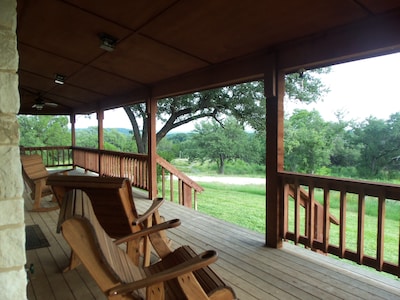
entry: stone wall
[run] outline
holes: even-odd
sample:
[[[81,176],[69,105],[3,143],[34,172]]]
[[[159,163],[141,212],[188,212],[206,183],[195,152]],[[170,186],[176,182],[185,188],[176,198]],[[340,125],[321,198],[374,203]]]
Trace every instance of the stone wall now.
[[[23,185],[19,155],[19,134],[16,116],[18,112],[20,103],[18,91],[18,59],[16,29],[17,24],[16,5],[16,0],[0,0],[0,117],[0,299],[26,299],[26,290],[27,278],[24,265],[26,260],[25,251],[24,211],[23,190]]]

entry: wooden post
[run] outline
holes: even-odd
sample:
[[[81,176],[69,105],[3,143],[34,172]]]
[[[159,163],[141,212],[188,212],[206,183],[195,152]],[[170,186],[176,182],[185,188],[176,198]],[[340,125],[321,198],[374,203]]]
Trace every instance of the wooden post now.
[[[104,130],[103,126],[104,112],[101,108],[97,111],[98,129],[98,150],[103,150],[104,148]],[[100,153],[98,155],[98,166],[99,176],[102,176],[103,170],[102,163],[102,159]]]
[[[154,200],[157,196],[157,164],[156,159],[157,155],[156,148],[156,120],[157,104],[157,100],[149,98],[146,104],[147,109],[148,125],[148,182],[149,198]]]
[[[71,146],[74,147],[76,146],[76,131],[75,129],[76,117],[75,113],[74,113],[70,115],[71,131]],[[72,160],[73,168],[75,169],[76,166],[75,165],[74,152],[73,154],[74,150],[73,148],[71,152],[72,153],[67,154],[69,155],[71,154],[72,156]],[[71,159],[71,157],[68,158]]]
[[[103,150],[104,148],[104,131],[103,124],[104,116],[104,112],[103,110],[99,110],[97,111],[98,129],[98,148],[99,150]]]
[[[264,76],[264,82],[266,101],[266,136],[267,140],[266,147],[266,206],[267,210],[266,214],[267,218],[266,223],[266,245],[269,247],[278,248],[282,247],[283,210],[282,190],[278,174],[278,172],[283,170],[283,157],[284,153],[283,142],[283,125],[284,117],[283,110],[284,84],[284,73],[277,71],[274,61],[272,60]]]
[[[75,147],[76,145],[76,133],[75,126],[76,120],[76,116],[74,113],[70,115],[71,131],[71,143],[72,147]]]

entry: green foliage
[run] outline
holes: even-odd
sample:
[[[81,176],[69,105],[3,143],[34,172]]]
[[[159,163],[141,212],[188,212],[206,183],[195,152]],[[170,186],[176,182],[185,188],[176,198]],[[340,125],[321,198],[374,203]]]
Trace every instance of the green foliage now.
[[[323,98],[323,96],[329,92],[329,88],[327,88],[321,80],[318,75],[321,74],[327,74],[331,71],[331,67],[315,69],[286,75],[285,80],[285,92],[289,99],[294,100],[301,101],[307,103],[315,102]]]
[[[216,163],[218,167],[218,173],[224,175],[226,162],[238,159],[241,159],[247,162],[260,162],[259,151],[255,151],[259,146],[253,138],[245,132],[243,127],[233,118],[229,118],[222,124],[215,122],[206,122],[204,121],[197,125],[190,143],[188,145],[187,153],[190,160],[199,160],[202,162],[208,160]]]
[[[98,148],[98,134],[97,127],[88,127],[90,128],[76,130],[76,146],[81,147],[96,149]]]
[[[67,146],[71,145],[71,135],[68,126],[69,121],[67,116],[46,116],[36,115],[34,116],[20,115],[17,117],[20,128],[20,145],[29,147],[42,146]]]
[[[330,161],[329,158],[331,143],[331,137],[329,134],[329,128],[326,122],[325,123],[318,112],[314,110],[310,112],[306,110],[296,110],[285,124],[285,134],[284,141],[286,158],[285,156],[285,169],[287,170],[312,174],[319,168],[325,166],[329,166]]]
[[[202,119],[213,119],[220,122],[227,117],[233,117],[242,125],[246,125],[251,127],[257,132],[261,132],[265,137],[265,128],[266,100],[264,96],[264,83],[260,81],[249,82],[175,97],[167,98],[158,101],[157,116],[158,120],[163,121],[163,127],[156,133],[156,139],[158,144],[173,129],[191,122]],[[286,76],[286,91],[287,95],[290,99],[299,100],[305,102],[315,102],[325,94],[328,90],[317,75],[321,73],[326,73],[330,72],[330,68],[320,69],[305,71],[300,75],[296,73],[292,74]],[[144,103],[140,103],[129,107],[124,108],[131,122],[135,140],[138,149],[140,153],[145,153],[147,146],[147,124],[148,120],[146,108]]]
[[[136,152],[135,145],[130,135],[124,133],[118,129],[111,128],[113,129],[104,129],[104,148],[107,150],[123,152]],[[97,127],[91,127],[84,129],[78,129],[76,132],[76,144],[78,147],[82,147],[94,149],[98,149],[98,131]]]
[[[387,171],[399,171],[398,157],[400,156],[400,113],[395,113],[386,121],[371,117],[366,120],[355,129],[356,141],[361,146],[361,156],[359,164],[360,175],[364,177],[373,177],[382,176]]]

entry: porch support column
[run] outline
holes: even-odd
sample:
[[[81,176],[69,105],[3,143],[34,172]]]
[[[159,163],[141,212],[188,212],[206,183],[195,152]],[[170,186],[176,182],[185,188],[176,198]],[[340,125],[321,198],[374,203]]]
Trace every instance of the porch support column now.
[[[156,144],[156,123],[157,103],[156,99],[149,98],[146,103],[147,111],[148,123],[147,121],[148,127],[148,184],[149,198],[154,200],[157,196],[157,164],[156,159],[157,155]]]
[[[104,111],[101,109],[100,108],[97,112],[98,128],[98,150],[104,150],[104,130],[103,125],[104,115]],[[99,151],[98,162],[98,168],[99,176],[102,176],[103,174],[102,158],[100,153]]]
[[[283,170],[283,156],[284,152],[283,141],[283,126],[284,116],[283,109],[284,87],[284,73],[277,71],[274,61],[264,74],[264,82],[266,102],[266,180],[266,218],[266,245],[269,247],[278,248],[282,247],[281,231],[283,219],[283,202],[280,193],[280,181],[278,176],[278,172]]]
[[[104,130],[103,125],[104,115],[104,111],[100,109],[100,110],[97,111],[98,129],[98,148],[99,150],[103,150],[104,148]]]
[[[76,146],[76,128],[75,130],[76,117],[75,113],[74,113],[70,115],[71,131],[71,146],[74,147]],[[76,168],[75,164],[74,153],[74,149],[72,149],[71,153],[72,157],[72,162],[74,170]]]
[[[76,117],[75,113],[70,115],[71,131],[71,143],[72,147],[75,147],[76,145],[76,131],[75,129]]]

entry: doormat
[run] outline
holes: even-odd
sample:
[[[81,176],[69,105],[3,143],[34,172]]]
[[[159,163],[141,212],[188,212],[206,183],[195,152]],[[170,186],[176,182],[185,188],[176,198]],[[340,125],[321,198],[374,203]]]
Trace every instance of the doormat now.
[[[43,233],[39,225],[35,224],[36,225],[28,225],[25,227],[26,237],[26,250],[39,249],[37,248],[49,247],[50,245]]]

